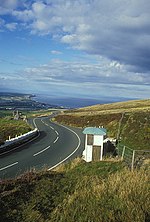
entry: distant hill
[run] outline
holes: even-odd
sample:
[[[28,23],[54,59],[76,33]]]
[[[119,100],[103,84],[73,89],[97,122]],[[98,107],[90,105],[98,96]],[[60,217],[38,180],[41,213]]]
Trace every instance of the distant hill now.
[[[64,112],[60,115],[55,118],[56,121],[66,124],[83,128],[89,126],[104,126],[108,131],[108,135],[115,138],[119,137],[122,143],[134,149],[150,149],[150,99],[145,100],[136,100],[123,102],[119,102],[110,104],[96,105],[72,110],[68,110]]]
[[[90,112],[90,114],[94,114],[106,112],[109,113],[116,113],[133,111],[134,112],[141,110],[150,110],[150,99],[146,99],[148,100],[134,100],[123,102],[119,102],[108,104],[100,104],[92,106],[90,106],[78,109],[78,110],[75,111],[79,113],[82,112]]]
[[[10,109],[30,110],[46,109],[49,108],[59,108],[59,106],[40,102],[34,100],[32,99],[36,96],[35,95],[29,94],[13,93],[5,92],[0,92],[0,108],[1,110]]]

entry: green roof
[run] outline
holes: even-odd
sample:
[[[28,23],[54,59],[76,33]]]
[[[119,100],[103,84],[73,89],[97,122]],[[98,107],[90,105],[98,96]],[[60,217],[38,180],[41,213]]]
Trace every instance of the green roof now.
[[[106,135],[107,131],[105,128],[90,127],[89,127],[88,127],[83,130],[83,134],[87,134],[98,135]]]

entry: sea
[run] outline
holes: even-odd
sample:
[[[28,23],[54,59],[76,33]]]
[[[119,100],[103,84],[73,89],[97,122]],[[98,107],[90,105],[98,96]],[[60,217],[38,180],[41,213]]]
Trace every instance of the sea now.
[[[39,95],[35,95],[34,100],[39,101],[37,102],[47,103],[45,104],[60,106],[66,108],[79,108],[83,107],[90,106],[98,104],[106,104],[116,102],[125,101],[130,99],[122,98],[106,98],[106,97],[98,99],[86,98],[75,98],[71,97],[55,98],[51,96],[47,95],[37,94]]]

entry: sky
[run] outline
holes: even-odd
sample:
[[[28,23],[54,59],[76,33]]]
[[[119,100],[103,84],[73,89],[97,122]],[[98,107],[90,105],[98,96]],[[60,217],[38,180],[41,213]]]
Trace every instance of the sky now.
[[[0,0],[0,91],[7,91],[51,95],[53,98],[68,97],[98,99],[101,98],[118,99],[122,98],[133,99],[143,99],[150,98],[150,0],[40,0]]]

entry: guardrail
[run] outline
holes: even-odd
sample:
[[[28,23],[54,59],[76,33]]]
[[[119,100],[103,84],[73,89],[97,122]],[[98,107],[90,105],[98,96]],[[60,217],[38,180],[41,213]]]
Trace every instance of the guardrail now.
[[[13,148],[21,145],[32,139],[38,135],[39,133],[39,131],[36,127],[35,129],[24,134],[10,139],[5,141],[3,145],[0,146],[0,154],[2,154],[7,153],[7,152],[12,150]]]

